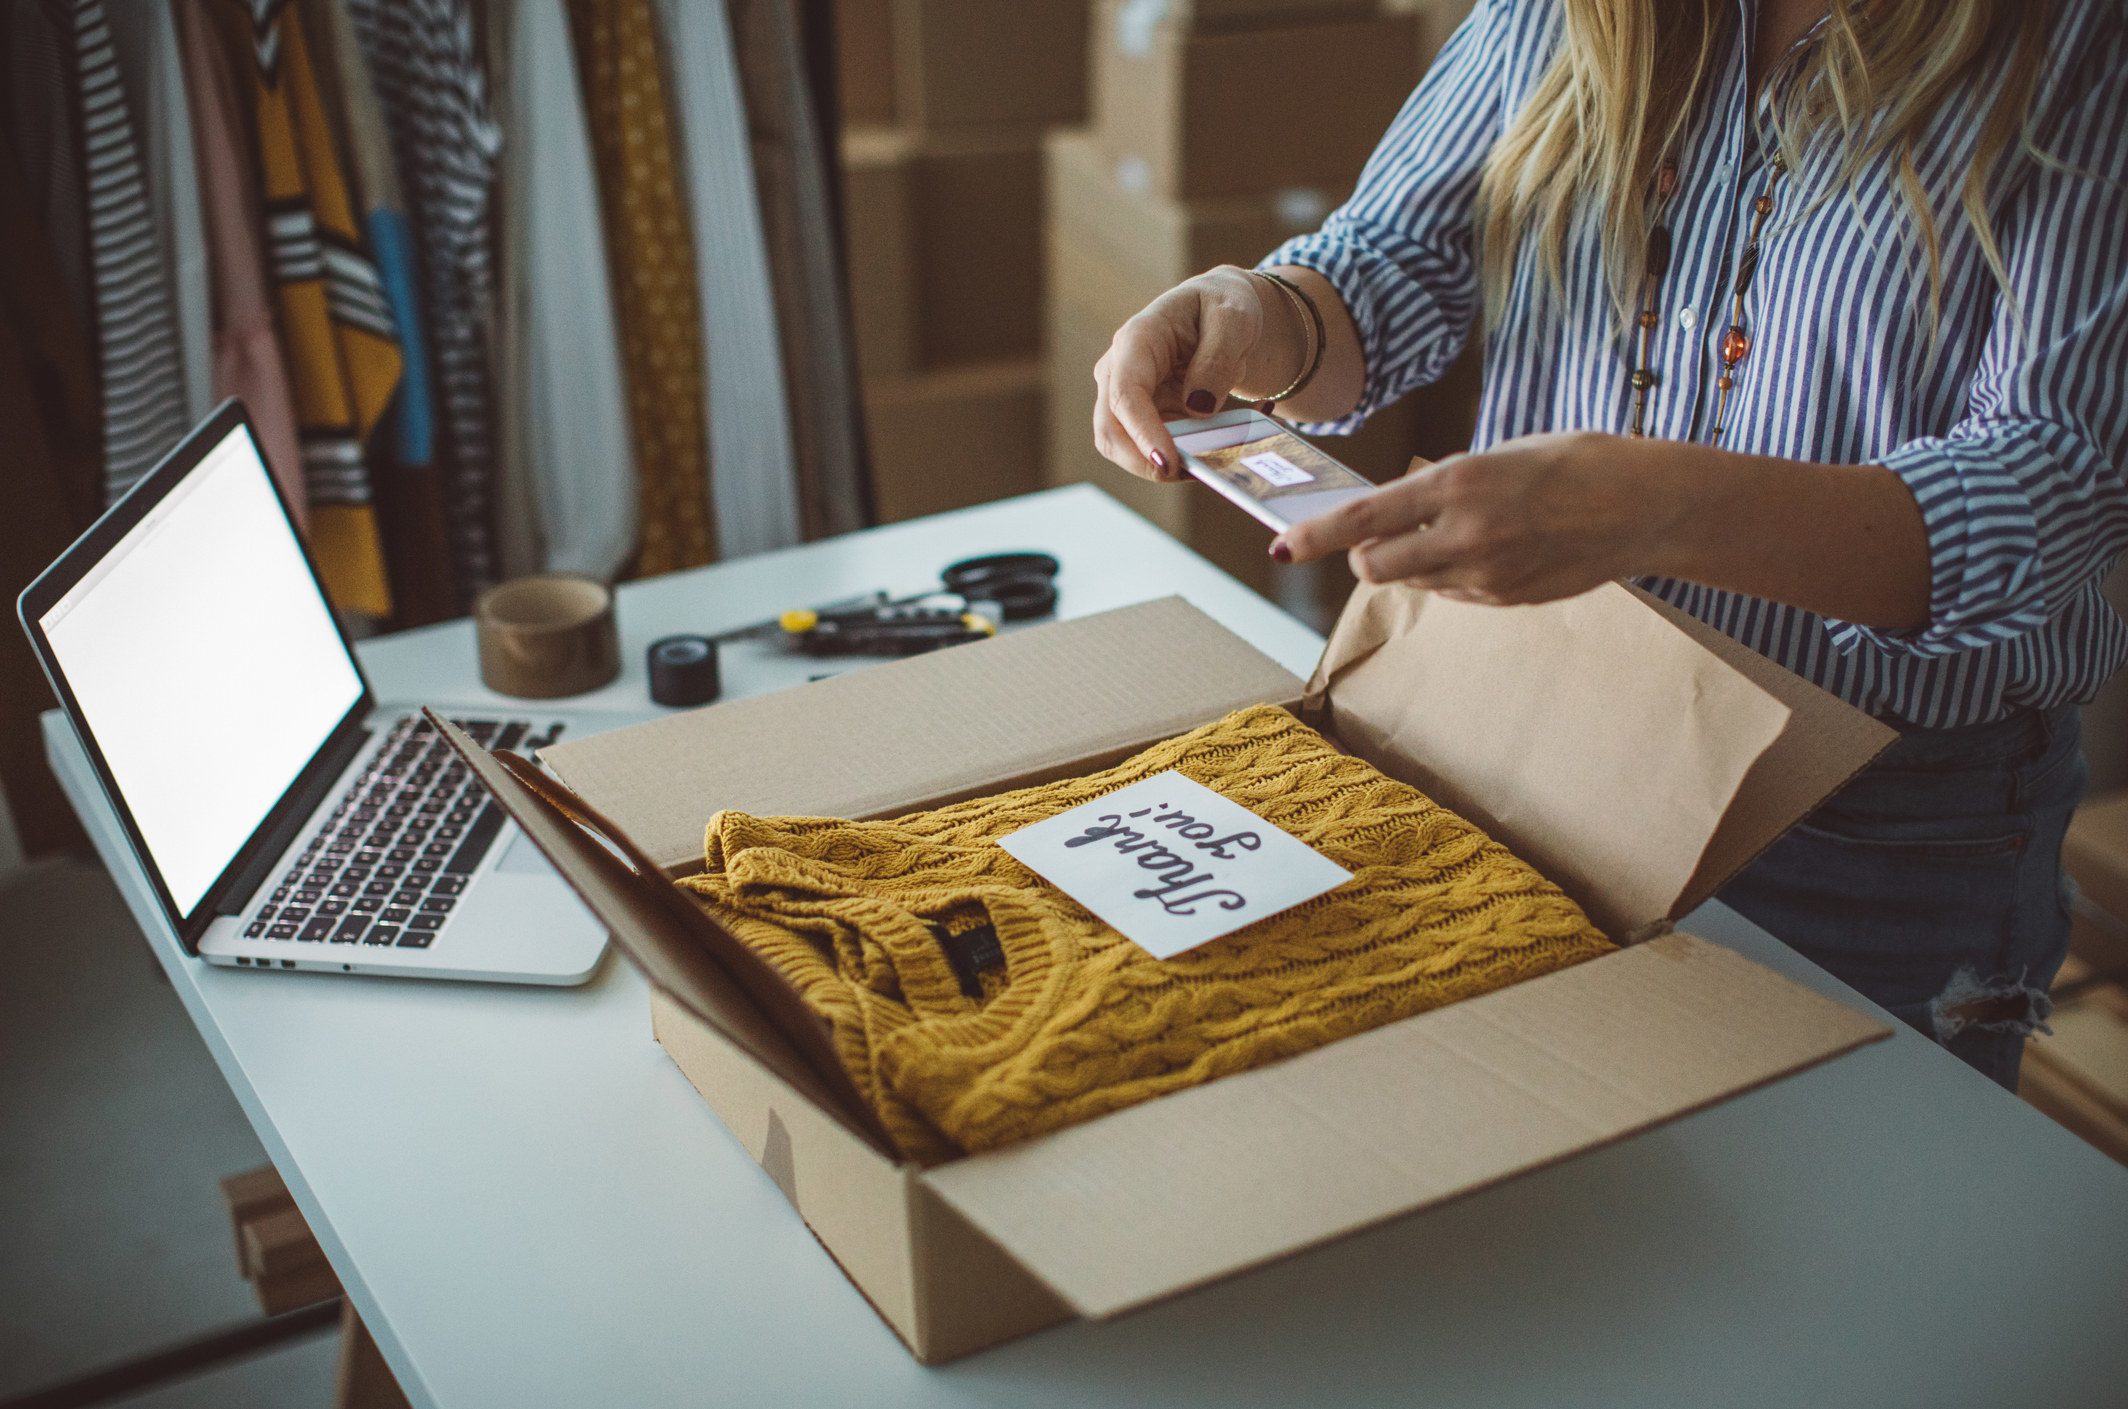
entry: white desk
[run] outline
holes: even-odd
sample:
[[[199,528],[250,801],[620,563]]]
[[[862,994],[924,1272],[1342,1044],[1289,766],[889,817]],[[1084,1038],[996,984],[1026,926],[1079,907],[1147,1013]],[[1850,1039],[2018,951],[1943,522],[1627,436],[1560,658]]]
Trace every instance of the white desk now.
[[[215,970],[184,957],[152,912],[99,804],[86,817],[172,981],[414,1403],[439,1406],[1100,1405],[1812,1406],[2128,1405],[2128,1174],[1912,1033],[1618,1146],[1108,1324],[1064,1326],[933,1371],[915,1365],[650,1038],[644,980],[614,957],[588,987],[562,991]],[[954,556],[1035,547],[1062,559],[1063,614],[1080,615],[1175,591],[1304,676],[1320,640],[1091,488],[1062,490],[621,589],[624,676],[584,705],[646,712],[642,648],[671,630],[711,631],[878,586],[918,589]],[[470,627],[456,623],[365,644],[361,655],[381,698],[506,707],[476,685]],[[1862,1000],[1720,906],[1705,907],[1690,926],[1822,991]],[[797,683],[819,665],[729,652],[727,695]],[[77,789],[83,776],[60,740],[54,756]]]

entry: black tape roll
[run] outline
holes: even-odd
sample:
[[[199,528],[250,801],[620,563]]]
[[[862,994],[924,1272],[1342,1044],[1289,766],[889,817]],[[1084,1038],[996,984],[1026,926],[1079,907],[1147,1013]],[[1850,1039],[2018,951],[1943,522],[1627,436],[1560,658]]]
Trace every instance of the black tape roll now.
[[[716,699],[721,691],[717,644],[713,640],[699,635],[684,634],[660,638],[648,647],[649,692],[653,701],[666,706],[689,706],[707,703]]]

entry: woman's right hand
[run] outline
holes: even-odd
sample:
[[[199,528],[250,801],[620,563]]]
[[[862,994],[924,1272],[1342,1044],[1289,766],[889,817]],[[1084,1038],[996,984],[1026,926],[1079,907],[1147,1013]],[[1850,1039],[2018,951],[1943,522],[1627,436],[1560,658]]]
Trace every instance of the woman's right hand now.
[[[1094,444],[1103,456],[1131,473],[1159,482],[1185,478],[1180,456],[1163,422],[1175,418],[1213,415],[1236,388],[1249,388],[1264,396],[1291,382],[1304,349],[1293,311],[1272,282],[1229,264],[1192,278],[1159,297],[1122,326],[1093,370],[1098,392],[1093,414]]]

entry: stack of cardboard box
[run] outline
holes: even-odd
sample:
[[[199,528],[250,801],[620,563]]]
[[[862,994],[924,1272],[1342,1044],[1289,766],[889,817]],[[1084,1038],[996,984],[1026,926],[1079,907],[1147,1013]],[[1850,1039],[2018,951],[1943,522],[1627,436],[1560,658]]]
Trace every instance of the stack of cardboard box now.
[[[343,1296],[342,1287],[277,1171],[269,1164],[221,1179],[220,1184],[231,1219],[240,1272],[252,1285],[263,1311],[274,1316]],[[341,1302],[341,1344],[332,1409],[409,1409],[409,1403],[375,1342],[349,1301]]]
[[[1086,99],[1087,0],[839,0],[845,219],[852,307],[879,517],[891,522],[1040,488],[1042,484],[1042,132],[1050,125],[1083,121]]]
[[[1418,41],[1422,67],[1429,65],[1455,29],[1469,14],[1474,6],[1474,0],[1383,0],[1383,9],[1388,12],[1412,14],[1418,22]]]
[[[1418,79],[1424,26],[1413,14],[1385,14],[1370,0],[1096,0],[1090,43],[1093,116],[1087,130],[1052,132],[1048,142],[1049,475],[1052,483],[1094,481],[1258,590],[1273,590],[1267,532],[1205,490],[1136,482],[1100,459],[1091,441],[1092,369],[1117,327],[1164,290],[1217,264],[1251,265],[1289,236],[1312,229],[1350,192],[1362,166]],[[1467,445],[1475,398],[1475,360],[1467,357],[1448,378],[1381,413],[1357,436],[1325,445],[1329,452],[1378,480],[1401,474],[1414,453],[1434,458]]]
[[[2052,1031],[2027,1044],[2019,1092],[2029,1102],[2120,1162],[2128,1165],[2128,793],[2118,792],[2093,798],[2080,807],[2064,845],[2064,862],[2080,891],[2072,911],[2071,956],[2054,982],[2055,1009],[2048,1023]]]
[[[269,1314],[276,1314],[340,1296],[342,1289],[324,1254],[276,1170],[269,1164],[221,1179],[220,1184],[231,1219],[239,1271],[252,1285],[262,1309]]]

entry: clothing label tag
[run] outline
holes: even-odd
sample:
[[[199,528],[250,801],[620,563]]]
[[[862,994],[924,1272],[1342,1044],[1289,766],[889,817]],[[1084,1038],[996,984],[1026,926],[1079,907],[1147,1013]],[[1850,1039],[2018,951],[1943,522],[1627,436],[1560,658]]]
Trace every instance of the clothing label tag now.
[[[1271,484],[1282,487],[1313,482],[1313,475],[1275,451],[1266,451],[1241,458],[1240,463]]]
[[[1350,873],[1294,837],[1219,794],[1174,771],[1167,771],[1007,835],[998,845],[1156,958],[1166,959],[1327,892],[1350,879]]]

